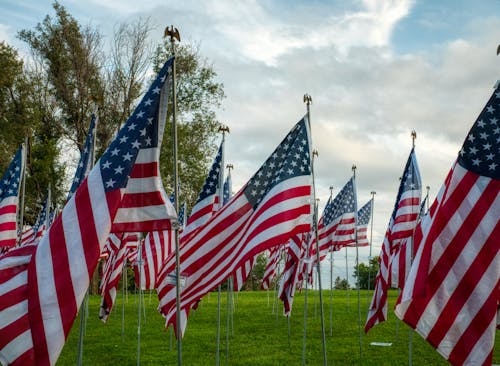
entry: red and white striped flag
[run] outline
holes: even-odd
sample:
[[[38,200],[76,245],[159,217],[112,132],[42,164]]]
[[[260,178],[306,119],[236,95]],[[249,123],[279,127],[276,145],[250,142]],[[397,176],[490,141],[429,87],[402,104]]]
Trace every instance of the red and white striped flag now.
[[[372,199],[370,199],[362,208],[358,210],[357,217],[357,246],[360,247],[369,246],[369,242],[367,234],[368,225],[370,221],[372,209]],[[356,246],[352,243],[347,246]]]
[[[401,180],[395,205],[384,239],[379,260],[379,271],[375,280],[375,287],[365,326],[365,333],[375,325],[387,319],[387,292],[391,282],[391,271],[390,264],[392,255],[400,244],[401,240],[412,236],[416,225],[420,208],[421,190],[421,179],[415,155],[414,149],[412,148],[404,170],[403,176]]]
[[[252,270],[254,263],[256,257],[252,257],[248,259],[243,263],[243,264],[236,269],[233,275],[234,287],[235,291],[240,291],[248,278]]]
[[[162,227],[169,223],[169,219],[176,217],[175,211],[167,199],[159,205],[160,194],[151,194],[156,183],[157,169],[159,152],[161,137],[165,121],[165,113],[158,113],[160,101],[163,107],[169,87],[165,81],[173,60],[169,59],[139,105],[95,166],[68,202],[30,256],[22,252],[34,246],[24,246],[15,251],[16,256],[0,257],[0,268],[6,269],[0,280],[0,331],[1,336],[0,349],[3,364],[55,365],[86,292],[101,251],[109,235],[114,221],[118,215],[120,225],[126,222],[139,231],[146,230],[152,226]],[[143,176],[145,192],[140,190],[140,184],[130,185],[128,179],[129,175],[133,179]],[[165,83],[165,92],[161,93]],[[129,212],[129,216],[124,216],[125,212]]]
[[[224,138],[220,145],[219,149],[199,195],[185,226],[181,234],[181,240],[188,240],[197,229],[207,222],[210,218],[219,208],[222,200],[223,174],[223,164]]]
[[[155,286],[158,274],[164,261],[166,260],[169,254],[175,252],[175,232],[172,230],[166,230],[162,231],[156,231],[148,233],[144,240],[142,241],[141,258],[140,262],[137,257],[133,266],[135,274],[135,281],[137,286],[144,290],[151,290],[156,288]],[[138,272],[142,269],[141,273]]]
[[[272,248],[271,247],[269,257],[264,273],[261,285],[261,289],[267,290],[271,288],[271,284],[276,274],[277,267],[283,247],[284,246],[276,246]]]
[[[433,346],[446,359],[454,365],[491,365],[498,315],[497,311],[500,298],[500,186],[500,90],[496,89],[470,131],[435,203],[436,207],[428,225],[423,229],[423,235],[408,278],[395,311],[396,315],[412,327]]]
[[[19,189],[21,180],[24,173],[25,160],[24,155],[24,147],[21,145],[14,156],[2,178],[0,181],[0,247],[12,247],[16,245],[17,235],[17,212],[19,197]]]
[[[308,245],[306,236],[304,234],[292,237],[288,244],[287,255],[278,293],[279,298],[283,301],[284,309],[284,315],[289,316],[291,312],[293,303],[293,298],[296,290],[299,284],[299,276],[301,265],[301,263],[304,259]]]
[[[100,287],[101,301],[99,312],[99,318],[104,322],[106,322],[112,309],[116,297],[117,289],[125,261],[125,256],[127,249],[124,238],[128,233],[121,233],[117,234],[111,233],[107,241],[106,246],[108,249],[109,256],[104,264]]]
[[[180,302],[181,314],[176,314],[176,291],[174,278],[175,260],[174,256],[169,256],[159,276],[158,288],[160,303],[159,307],[168,324],[176,324],[176,316],[180,316],[181,329],[175,329],[183,334],[190,309],[198,303],[203,296],[222,282],[239,266],[248,259],[265,250],[288,241],[291,236],[310,231],[311,195],[310,136],[307,118],[303,118],[293,129],[247,184],[203,226],[189,240],[182,243],[180,250],[180,272],[183,277]]]

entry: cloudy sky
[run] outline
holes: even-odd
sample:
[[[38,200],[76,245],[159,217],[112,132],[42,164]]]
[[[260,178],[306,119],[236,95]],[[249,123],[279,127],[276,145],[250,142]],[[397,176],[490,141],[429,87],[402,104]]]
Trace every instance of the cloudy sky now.
[[[198,42],[202,54],[213,64],[227,95],[218,117],[231,128],[226,147],[226,161],[234,164],[233,185],[236,190],[249,179],[288,131],[305,114],[304,93],[312,95],[311,117],[314,148],[320,152],[316,162],[316,189],[321,208],[329,197],[331,185],[337,193],[352,175],[351,166],[356,164],[359,207],[369,200],[371,191],[376,191],[373,233],[373,255],[378,254],[394,203],[401,174],[411,147],[411,130],[417,131],[416,151],[424,186],[430,186],[430,197],[434,198],[459,150],[468,131],[489,96],[500,73],[500,58],[495,55],[500,39],[500,0],[444,0],[440,1],[382,0],[280,0],[272,1],[256,0],[236,1],[230,0],[180,1],[158,0],[139,1],[125,0],[62,0],[61,2],[81,24],[97,26],[109,43],[115,26],[121,22],[135,20],[139,17],[150,17],[155,28],[151,36],[153,42],[160,42],[165,26],[172,24],[179,29],[183,41]],[[51,0],[2,0],[0,4],[0,39],[22,50],[24,46],[16,37],[18,30],[33,28],[48,13],[52,13]],[[345,277],[344,251],[335,256],[335,276]],[[360,261],[366,261],[368,249],[360,249]],[[349,251],[349,262],[354,262],[354,249]]]

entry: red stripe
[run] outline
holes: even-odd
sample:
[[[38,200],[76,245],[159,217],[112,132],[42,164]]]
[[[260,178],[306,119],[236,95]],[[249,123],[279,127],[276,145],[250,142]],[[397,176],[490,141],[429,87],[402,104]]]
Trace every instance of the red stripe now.
[[[474,174],[467,172],[459,183],[457,187],[448,199],[441,206],[438,210],[432,225],[429,229],[429,233],[424,245],[422,256],[420,262],[420,267],[415,282],[415,288],[414,292],[418,293],[412,302],[412,304],[404,316],[404,321],[414,328],[415,328],[427,305],[434,295],[447,273],[447,269],[440,269],[440,265],[447,265],[446,262],[453,263],[460,253],[463,246],[461,243],[466,242],[475,228],[468,225],[462,225],[460,229],[455,233],[455,237],[448,244],[446,252],[443,253],[434,267],[433,272],[429,274],[428,269],[432,253],[432,249],[433,245],[443,230],[449,224],[449,219],[458,209],[463,200],[467,195],[476,182],[478,176]],[[478,222],[477,218],[471,217],[473,212],[478,211],[480,205],[476,204],[464,221],[471,220]],[[480,211],[477,213],[482,217],[485,213]],[[417,295],[422,294],[425,290],[425,297]],[[443,196],[446,197],[447,191]],[[482,195],[480,202],[484,197]]]
[[[10,214],[16,214],[17,210],[17,205],[15,204],[9,204],[11,205],[0,206],[0,216]]]
[[[28,314],[24,314],[24,315],[3,328],[0,329],[1,333],[0,342],[0,351],[9,343],[21,334],[28,330],[29,330],[29,323]],[[26,293],[26,286],[24,289]],[[2,299],[3,301],[3,296]]]
[[[161,194],[158,190],[153,192],[129,193],[125,194],[121,203],[120,208],[139,208],[147,206],[154,206],[161,205],[165,204],[165,203]]]
[[[198,209],[190,215],[187,221],[187,225],[189,225],[195,222],[202,217],[206,215],[211,214],[214,210],[214,203],[212,202],[203,207],[199,209]]]
[[[156,161],[148,163],[137,163],[133,165],[130,175],[130,178],[140,178],[155,177],[159,176],[159,173],[158,162]]]
[[[4,222],[0,223],[0,232],[5,231],[15,231],[16,229],[16,222],[14,221],[7,221],[9,222]]]
[[[427,338],[432,345],[438,346],[451,326],[455,323],[458,315],[463,309],[466,303],[470,300],[470,296],[475,290],[485,271],[496,257],[498,250],[498,239],[500,236],[500,221],[490,235],[488,239],[482,246],[473,261],[458,284],[455,290],[450,296],[445,306],[441,309],[441,313]],[[477,341],[478,334],[471,334],[472,339],[468,341],[468,350],[472,349],[474,344],[472,340]],[[462,243],[455,243],[455,242],[461,239],[449,243],[457,248],[462,253],[462,248],[458,248]],[[452,263],[447,263],[447,269],[452,268]],[[448,257],[449,250],[447,248],[445,256]],[[475,229],[474,223],[471,224],[472,229]],[[446,272],[441,270],[435,272]],[[462,244],[467,244],[465,240]],[[476,301],[481,301],[481,299],[477,299]]]

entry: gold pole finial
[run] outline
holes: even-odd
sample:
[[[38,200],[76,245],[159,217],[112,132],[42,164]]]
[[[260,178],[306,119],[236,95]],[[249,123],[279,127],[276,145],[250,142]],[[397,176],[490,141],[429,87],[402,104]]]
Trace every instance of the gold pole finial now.
[[[180,41],[180,35],[178,29],[171,25],[169,29],[168,25],[165,29],[164,33],[164,37],[170,37],[170,41],[173,43],[176,38],[179,43]]]
[[[229,133],[230,131],[228,126],[226,125],[221,125],[218,130],[220,132],[225,133],[225,132]]]
[[[318,157],[319,155],[318,150],[314,149],[312,152],[313,158],[314,156]]]
[[[303,99],[304,103],[306,103],[308,105],[312,104],[312,98],[309,94],[305,93],[307,94],[304,94]]]
[[[227,164],[226,166],[227,170],[228,168],[229,174],[231,170],[235,168],[234,167],[233,164]]]
[[[497,55],[499,55],[500,53],[500,45],[498,45],[497,50]]]
[[[415,141],[417,137],[416,131],[414,130],[413,129],[411,133],[412,141],[412,146],[415,147]]]

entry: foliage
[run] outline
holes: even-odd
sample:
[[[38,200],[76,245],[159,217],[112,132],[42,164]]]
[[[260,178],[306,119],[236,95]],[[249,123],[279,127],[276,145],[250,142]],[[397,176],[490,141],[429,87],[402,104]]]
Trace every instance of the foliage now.
[[[359,283],[361,289],[368,289],[368,283],[370,283],[370,289],[373,289],[375,284],[375,278],[378,272],[379,268],[379,256],[374,256],[376,257],[371,258],[369,262],[369,266],[364,263],[360,263],[357,267],[355,266],[353,275]]]
[[[339,278],[341,277],[337,276],[334,282],[334,289],[339,290],[346,290],[350,289],[350,286],[347,280],[348,279],[341,279]]]

